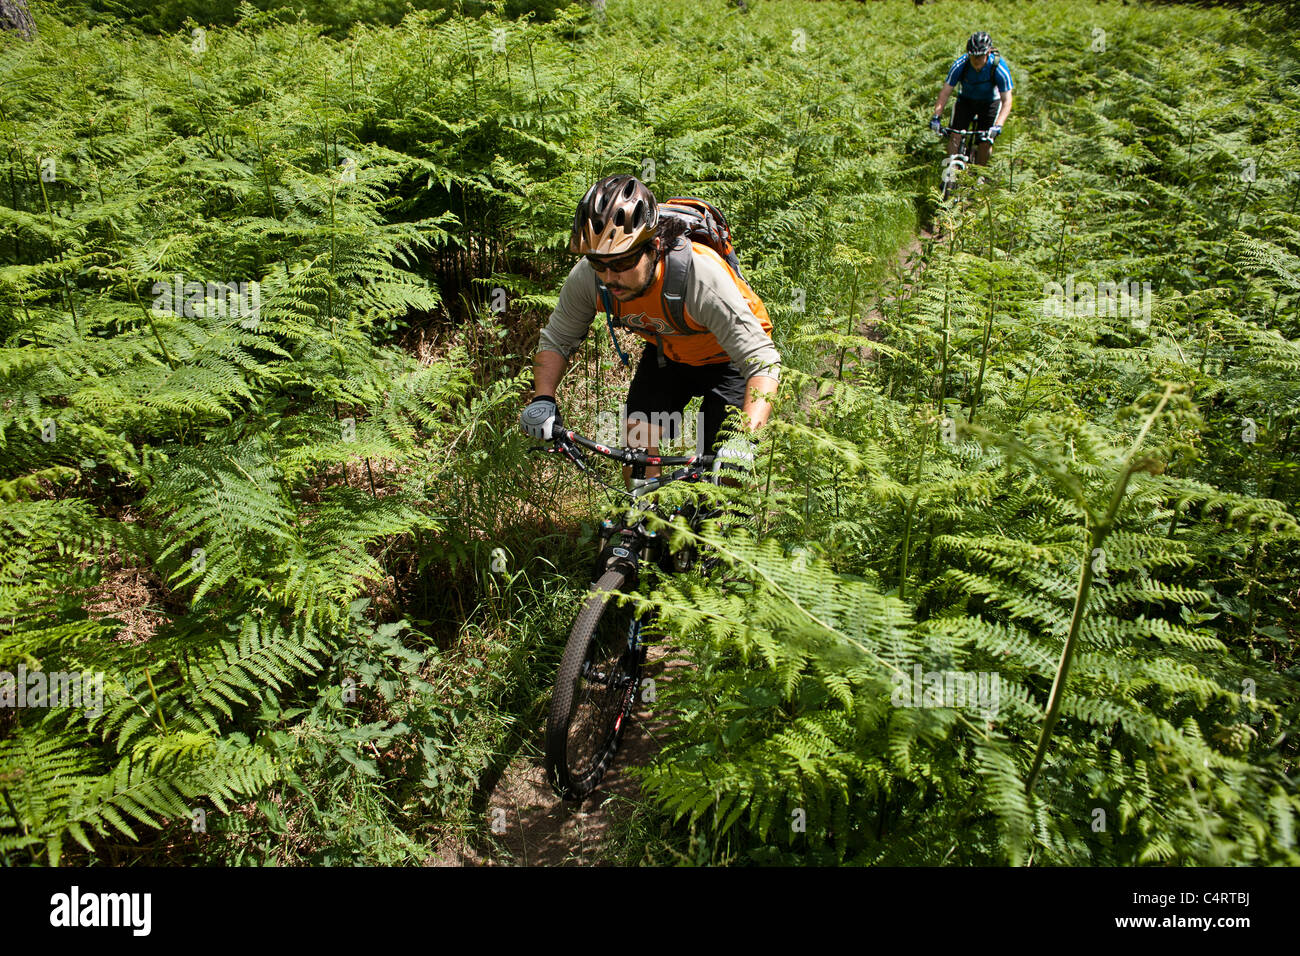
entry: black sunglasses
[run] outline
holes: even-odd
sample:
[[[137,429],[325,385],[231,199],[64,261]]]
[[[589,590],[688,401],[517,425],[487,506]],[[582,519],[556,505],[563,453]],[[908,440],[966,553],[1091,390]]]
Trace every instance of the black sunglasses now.
[[[649,244],[647,243],[627,255],[615,259],[601,258],[588,254],[584,256],[596,271],[609,271],[622,272],[633,268],[641,259]]]

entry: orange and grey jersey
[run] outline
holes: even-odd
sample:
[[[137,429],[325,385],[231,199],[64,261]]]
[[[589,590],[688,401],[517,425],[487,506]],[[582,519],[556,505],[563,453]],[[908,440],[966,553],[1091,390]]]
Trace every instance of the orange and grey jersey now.
[[[771,339],[771,323],[764,304],[714,250],[701,243],[692,243],[692,255],[687,277],[684,307],[687,326],[700,331],[691,335],[680,335],[664,313],[662,296],[665,262],[660,259],[649,287],[639,297],[623,303],[611,296],[615,322],[658,345],[669,360],[698,367],[731,362],[748,377],[758,374],[779,377],[780,357]],[[538,351],[556,351],[568,360],[602,308],[593,269],[584,257],[575,265],[563,284],[556,307],[541,334]]]

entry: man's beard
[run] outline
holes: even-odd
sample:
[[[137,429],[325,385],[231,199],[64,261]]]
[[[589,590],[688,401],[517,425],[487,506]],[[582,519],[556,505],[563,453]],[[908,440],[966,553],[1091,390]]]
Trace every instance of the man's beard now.
[[[657,258],[655,263],[652,267],[647,281],[638,288],[632,298],[638,297],[644,293],[654,281],[658,262]],[[606,286],[612,293],[617,292],[630,293],[634,291],[627,286],[617,285],[612,285],[607,283]]]

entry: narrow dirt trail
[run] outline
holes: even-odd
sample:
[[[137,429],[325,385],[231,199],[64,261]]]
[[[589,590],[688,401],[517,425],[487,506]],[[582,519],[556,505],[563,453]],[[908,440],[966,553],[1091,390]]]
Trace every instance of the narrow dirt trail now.
[[[626,771],[650,761],[658,750],[672,716],[659,702],[645,702],[640,695],[614,762],[598,789],[579,805],[560,799],[547,784],[542,760],[533,747],[523,746],[508,766],[489,797],[488,818],[499,820],[504,827],[497,850],[478,863],[529,866],[590,865],[609,861],[605,853],[613,831],[628,819],[643,794],[636,780]],[[643,675],[658,683],[672,679],[672,671],[685,665],[662,645],[650,645]],[[504,810],[504,820],[495,810]]]
[[[928,228],[922,225],[917,234],[896,251],[894,263],[894,273],[902,277],[911,277],[912,283],[904,285],[903,298],[910,296],[916,280],[925,269],[924,252],[924,245],[935,237]],[[877,306],[867,311],[863,327],[868,331],[875,328],[883,318]]]

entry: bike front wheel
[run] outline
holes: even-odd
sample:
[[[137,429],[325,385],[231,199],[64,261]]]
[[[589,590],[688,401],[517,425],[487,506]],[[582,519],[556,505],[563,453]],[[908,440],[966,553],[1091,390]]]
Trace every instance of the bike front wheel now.
[[[619,605],[617,597],[628,583],[623,571],[607,570],[593,586],[574,625],[564,651],[552,699],[546,734],[546,764],[549,781],[561,797],[580,801],[595,789],[612,761],[635,700],[641,668],[640,620],[632,605]]]

